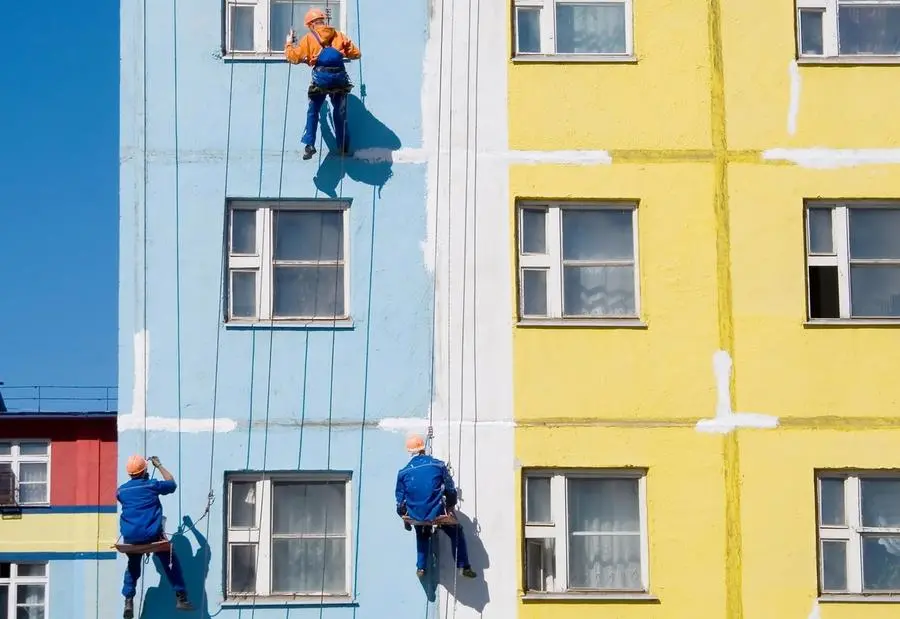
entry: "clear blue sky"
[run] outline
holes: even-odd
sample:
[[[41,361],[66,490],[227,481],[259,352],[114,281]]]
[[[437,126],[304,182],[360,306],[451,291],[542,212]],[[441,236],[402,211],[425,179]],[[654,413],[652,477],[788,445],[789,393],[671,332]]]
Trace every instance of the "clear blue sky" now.
[[[0,380],[10,384],[115,385],[117,376],[118,139],[119,1],[103,0],[95,2],[6,2],[0,21],[0,35],[5,51],[0,67],[0,258]]]

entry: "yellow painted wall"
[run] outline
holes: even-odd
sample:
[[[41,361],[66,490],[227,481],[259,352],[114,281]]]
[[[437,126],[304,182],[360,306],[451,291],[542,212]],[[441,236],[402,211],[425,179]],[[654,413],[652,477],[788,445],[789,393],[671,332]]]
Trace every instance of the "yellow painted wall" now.
[[[582,64],[513,63],[509,71],[509,144],[512,149],[539,150],[563,148],[572,149],[611,149],[708,148],[710,141],[709,103],[710,97],[707,33],[707,0],[640,0],[635,3],[634,29],[637,64]]]
[[[895,112],[897,67],[796,66],[793,1],[647,0],[634,3],[636,64],[509,63],[509,139],[512,150],[609,150],[613,164],[586,166],[534,165],[510,167],[510,227],[515,230],[515,198],[639,199],[638,219],[641,316],[648,329],[514,327],[514,412],[523,425],[516,430],[516,456],[522,467],[649,467],[650,589],[661,604],[521,602],[519,615],[530,619],[566,617],[773,619],[811,616],[817,593],[816,521],[813,470],[817,467],[900,468],[896,442],[900,329],[866,327],[806,327],[803,198],[900,197],[898,166],[866,166],[819,170],[764,159],[763,152],[773,148],[896,148],[900,140],[900,117]],[[742,430],[725,438],[697,433],[692,423],[715,412],[712,354],[722,347],[734,358],[733,410],[770,414],[782,420],[777,431]],[[895,604],[820,604],[823,619],[880,619],[896,615]],[[793,71],[799,74],[795,136],[788,132]],[[554,427],[563,420],[581,421],[582,427]]]
[[[628,619],[691,617],[720,617],[724,605],[725,583],[723,556],[725,544],[722,440],[700,435],[691,428],[637,429],[591,427],[593,428],[519,429],[517,436],[517,455],[522,467],[648,467],[647,486],[648,528],[651,545],[649,550],[651,591],[662,602],[585,603],[529,601],[520,606],[520,616],[529,619],[564,619],[589,616]],[[522,522],[520,481],[518,491],[517,522]],[[523,569],[520,556],[519,573]]]
[[[118,536],[118,516],[114,514],[54,514],[24,514],[19,518],[3,518],[0,522],[0,552],[108,552]]]

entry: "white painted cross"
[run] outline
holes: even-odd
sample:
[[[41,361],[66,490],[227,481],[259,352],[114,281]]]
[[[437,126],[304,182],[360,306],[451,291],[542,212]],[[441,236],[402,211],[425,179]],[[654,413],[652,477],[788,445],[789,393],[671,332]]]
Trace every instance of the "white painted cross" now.
[[[726,434],[738,428],[746,428],[769,429],[777,427],[779,422],[777,417],[763,414],[732,412],[731,403],[730,383],[732,368],[732,359],[726,351],[720,350],[713,354],[713,368],[717,391],[716,412],[715,417],[711,419],[702,419],[696,424],[696,429],[701,432]]]

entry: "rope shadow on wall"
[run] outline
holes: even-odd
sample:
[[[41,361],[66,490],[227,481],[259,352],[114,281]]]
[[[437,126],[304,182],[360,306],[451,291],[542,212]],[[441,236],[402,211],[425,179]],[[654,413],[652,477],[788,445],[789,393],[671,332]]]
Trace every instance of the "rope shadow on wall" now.
[[[357,182],[376,187],[380,193],[382,188],[392,176],[393,155],[402,145],[399,137],[391,129],[372,114],[358,97],[350,94],[347,98],[347,121],[349,141],[353,153],[343,158],[337,154],[337,142],[326,105],[321,111],[320,122],[322,138],[328,149],[328,154],[323,158],[314,178],[314,182],[317,189],[332,198],[338,198],[338,188],[345,175]]]
[[[208,597],[201,594],[206,585],[211,557],[208,541],[196,527],[190,516],[184,516],[182,525],[184,531],[171,537],[172,550],[179,560],[189,598],[193,600],[196,607],[198,600],[203,600],[202,606],[191,612],[182,612],[178,614],[192,618],[211,619],[208,607]],[[175,615],[175,593],[164,573],[163,567],[158,558],[154,557],[153,563],[160,578],[160,585],[148,588],[140,617],[140,619],[159,619],[168,618]],[[191,541],[186,535],[187,531],[191,532],[197,543],[197,547],[194,551]]]

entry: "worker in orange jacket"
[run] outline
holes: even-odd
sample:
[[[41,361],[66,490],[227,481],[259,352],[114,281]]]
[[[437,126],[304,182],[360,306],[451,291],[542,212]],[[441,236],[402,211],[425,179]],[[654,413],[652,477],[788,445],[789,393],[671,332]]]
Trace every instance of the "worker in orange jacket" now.
[[[309,31],[296,44],[296,36],[293,30],[287,35],[285,54],[287,61],[293,64],[305,63],[312,67],[312,80],[308,91],[309,103],[304,134],[301,141],[305,145],[303,159],[308,160],[316,153],[315,144],[320,112],[326,96],[330,97],[333,109],[332,115],[339,152],[346,154],[349,149],[349,138],[346,126],[347,118],[347,96],[353,88],[344,64],[348,60],[360,59],[361,52],[348,36],[326,24],[326,15],[321,9],[313,8],[306,13],[304,22]]]

